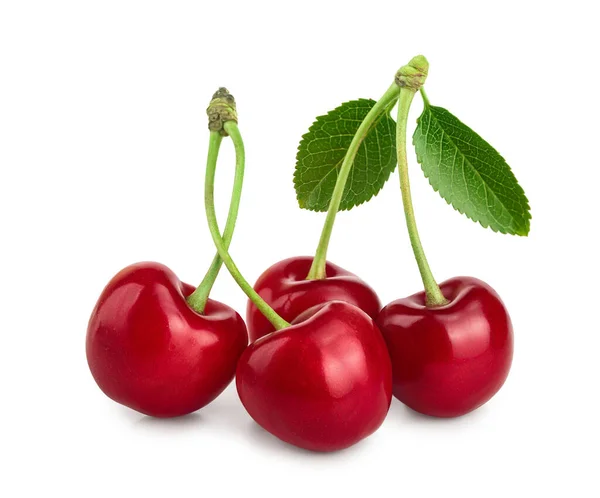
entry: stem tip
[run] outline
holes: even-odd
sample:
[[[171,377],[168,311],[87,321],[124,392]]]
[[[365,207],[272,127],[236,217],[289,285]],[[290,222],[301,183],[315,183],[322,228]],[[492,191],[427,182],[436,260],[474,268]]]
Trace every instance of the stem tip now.
[[[224,136],[228,135],[224,128],[225,122],[230,121],[238,122],[238,119],[235,100],[226,88],[222,87],[215,92],[207,109],[208,121],[208,126],[209,130],[218,132]]]
[[[419,55],[412,58],[409,63],[398,70],[395,77],[395,81],[398,86],[402,88],[406,87],[416,92],[423,86],[427,77],[429,68],[429,64],[426,58],[422,55]]]

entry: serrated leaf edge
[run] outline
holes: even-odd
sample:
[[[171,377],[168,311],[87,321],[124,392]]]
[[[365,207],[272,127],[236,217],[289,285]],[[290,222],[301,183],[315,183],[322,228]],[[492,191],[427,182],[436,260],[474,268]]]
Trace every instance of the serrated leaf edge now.
[[[322,123],[328,116],[347,104],[351,104],[357,102],[369,102],[374,104],[377,102],[372,99],[359,98],[352,100],[345,101],[325,114],[317,116],[306,132],[302,136],[297,148],[296,157],[296,166],[299,160],[298,155],[303,144],[310,134],[314,131],[316,126]],[[298,173],[295,169],[293,177],[294,189],[296,193],[296,199],[300,208],[308,211],[322,213],[328,210],[320,210],[303,205],[303,203],[297,193],[297,180]],[[348,211],[365,203],[368,202],[378,195],[384,189],[382,188],[377,192],[372,194],[367,198],[351,206],[345,207],[341,205],[338,211]],[[388,112],[384,113],[376,120],[373,123],[367,134],[368,135],[379,123],[384,116],[388,115],[393,120],[389,114],[390,109]],[[385,179],[383,183],[385,185],[397,167],[397,164]]]
[[[526,232],[522,233],[518,231],[510,232],[507,230],[497,229],[482,221],[474,218],[463,210],[456,206],[449,200],[432,184],[430,176],[426,172],[423,165],[423,162],[416,150],[416,141],[415,137],[418,128],[416,128],[412,136],[412,142],[417,160],[426,179],[434,191],[438,193],[441,198],[456,211],[465,216],[472,221],[479,224],[484,228],[489,228],[494,232],[508,235],[523,236],[528,236],[530,231],[531,209],[528,199],[523,189],[517,181],[517,184],[523,195],[527,208],[525,219],[527,223],[526,228]],[[504,161],[511,172],[513,170],[505,159],[495,148],[490,145]],[[469,128],[475,133],[470,127],[453,115],[462,124]],[[477,175],[481,177],[478,171],[474,168],[473,168]],[[417,125],[421,119],[422,113],[417,120]],[[426,111],[428,106],[425,106],[424,111]],[[496,195],[492,192],[496,198],[497,199]],[[487,185],[485,181],[483,183]]]

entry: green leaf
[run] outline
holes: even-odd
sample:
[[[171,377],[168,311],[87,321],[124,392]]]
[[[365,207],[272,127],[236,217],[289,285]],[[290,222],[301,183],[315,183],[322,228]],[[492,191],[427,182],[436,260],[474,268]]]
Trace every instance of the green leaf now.
[[[530,228],[530,209],[527,198],[507,163],[493,147],[471,129],[443,108],[426,105],[417,125],[413,138],[418,161],[433,188],[450,204],[457,210],[483,226],[502,233],[521,235],[527,235]]]
[[[323,116],[318,117],[301,140],[296,158],[296,167],[294,175],[294,184],[300,208],[316,211],[327,211],[342,162],[354,136],[364,118],[375,104],[374,100],[360,99],[345,103]],[[379,192],[395,168],[396,164],[395,133],[395,122],[386,111],[378,120],[365,138],[358,151],[344,190],[339,210],[348,210],[369,200]]]

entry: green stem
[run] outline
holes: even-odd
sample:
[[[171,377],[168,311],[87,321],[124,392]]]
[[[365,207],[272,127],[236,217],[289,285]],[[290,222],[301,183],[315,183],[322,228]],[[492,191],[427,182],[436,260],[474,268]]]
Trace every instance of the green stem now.
[[[245,155],[245,151],[243,142],[237,126],[234,127],[225,125],[224,127],[229,135],[230,135],[234,145],[236,156],[235,176],[227,220],[223,234],[223,241],[227,249],[229,248],[232,238],[238,214],[244,175]],[[211,291],[222,266],[223,262],[217,252],[204,278],[199,286],[188,298],[188,304],[198,313],[203,314],[207,302]],[[210,133],[210,139],[208,157],[207,163],[212,163],[212,167],[216,169],[217,158],[222,139],[222,135],[218,133]]]
[[[205,206],[207,219],[211,235],[220,257],[236,282],[264,316],[269,320],[276,330],[282,329],[290,325],[290,324],[278,315],[258,294],[241,274],[228,252],[228,248],[220,233],[216,216],[214,201],[214,183],[216,167],[216,162],[208,162],[206,170],[205,183]],[[237,124],[233,121],[229,121],[224,124],[225,131],[232,136],[237,136],[241,143],[241,137],[237,128]],[[213,139],[213,135],[220,133],[215,131],[211,131],[211,144]]]
[[[412,201],[409,181],[406,142],[407,125],[409,110],[416,91],[408,87],[403,87],[400,91],[398,109],[396,141],[400,182],[403,204],[409,236],[416,261],[424,284],[426,296],[426,305],[431,307],[444,305],[448,303],[436,281],[433,276],[423,249],[417,228]]]
[[[423,86],[419,90],[422,98],[426,107],[430,107],[430,103],[427,95]]]
[[[398,97],[400,88],[394,83],[369,112],[361,124],[352,140],[342,163],[329,206],[325,222],[322,231],[319,242],[307,279],[314,280],[326,278],[326,257],[332,231],[342,198],[347,180],[359,148],[366,137],[381,116]]]

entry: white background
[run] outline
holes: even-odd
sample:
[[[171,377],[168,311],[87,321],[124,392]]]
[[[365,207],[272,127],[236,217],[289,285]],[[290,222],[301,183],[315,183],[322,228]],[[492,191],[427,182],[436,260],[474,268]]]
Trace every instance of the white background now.
[[[0,2],[0,252],[1,497],[363,496],[460,497],[501,496],[597,496],[599,362],[598,286],[599,82],[596,2],[488,2],[440,1],[294,2],[16,1]],[[231,388],[199,413],[176,420],[153,420],[113,403],[99,391],[88,370],[83,349],[87,320],[100,290],[119,269],[138,260],[156,260],[169,265],[184,281],[199,283],[213,254],[202,205],[202,183],[208,136],[204,111],[216,87],[226,85],[236,97],[247,151],[247,173],[240,218],[230,252],[250,281],[280,258],[314,253],[324,216],[297,209],[292,181],[297,143],[314,118],[344,101],[361,97],[380,98],[399,67],[421,52],[431,63],[427,90],[432,103],[446,107],[492,143],[509,162],[531,201],[533,220],[529,238],[506,237],[483,229],[455,212],[431,190],[411,155],[415,209],[430,263],[438,280],[461,274],[479,276],[497,289],[512,314],[516,337],[515,365],[503,390],[482,409],[456,420],[437,420],[415,415],[394,399],[387,421],[376,434],[345,452],[317,455],[285,445],[254,425]],[[352,212],[339,214],[328,258],[361,276],[377,289],[384,303],[421,289],[405,231],[396,174],[376,199]],[[217,179],[218,209],[224,219],[233,171],[232,146],[226,142]],[[224,270],[212,294],[243,312],[246,300]],[[410,121],[421,111],[418,98]]]

